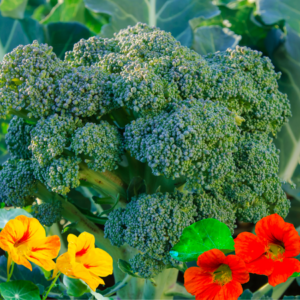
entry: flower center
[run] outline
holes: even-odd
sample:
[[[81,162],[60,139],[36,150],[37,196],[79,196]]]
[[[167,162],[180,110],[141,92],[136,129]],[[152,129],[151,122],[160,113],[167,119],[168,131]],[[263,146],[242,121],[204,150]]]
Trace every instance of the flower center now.
[[[266,252],[266,257],[271,259],[275,261],[282,261],[284,257],[284,255],[285,249],[283,245],[273,244],[269,244],[267,249]]]
[[[225,264],[222,264],[217,270],[213,272],[213,282],[215,282],[222,286],[226,284],[232,280],[232,274],[231,270],[229,266]]]

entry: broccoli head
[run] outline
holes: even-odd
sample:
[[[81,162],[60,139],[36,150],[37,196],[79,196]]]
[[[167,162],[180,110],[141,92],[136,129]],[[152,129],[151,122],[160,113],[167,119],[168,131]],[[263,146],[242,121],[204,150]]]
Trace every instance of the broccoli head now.
[[[40,221],[41,224],[46,226],[49,227],[54,223],[60,221],[61,217],[61,213],[62,207],[61,202],[57,201],[53,201],[49,203],[34,204],[32,207],[32,216]]]
[[[21,118],[14,116],[9,123],[8,131],[5,137],[5,141],[7,146],[8,151],[13,158],[28,159],[33,155],[29,149],[31,141],[31,131],[34,127],[28,124]]]

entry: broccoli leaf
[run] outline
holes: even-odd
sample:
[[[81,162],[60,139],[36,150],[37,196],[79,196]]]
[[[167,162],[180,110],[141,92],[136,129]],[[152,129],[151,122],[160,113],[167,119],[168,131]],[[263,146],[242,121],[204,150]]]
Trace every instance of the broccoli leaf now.
[[[285,20],[289,25],[293,29],[300,33],[300,21],[299,17],[300,11],[300,2],[297,0],[257,0],[257,13],[261,16],[263,21],[268,25],[273,24],[281,20]]]
[[[194,18],[202,16],[206,18],[212,17],[218,14],[219,12],[218,8],[212,4],[210,0],[204,0],[200,1],[192,0],[171,0],[167,1],[163,0],[99,0],[85,0],[86,7],[95,12],[106,13],[111,15],[111,22],[107,25],[103,26],[102,31],[103,35],[111,37],[113,33],[125,28],[129,25],[134,25],[139,22],[146,23],[151,26],[156,26],[163,30],[170,31],[175,38],[187,45],[191,42],[191,33],[188,21]]]
[[[184,229],[179,242],[171,249],[170,254],[174,259],[187,262],[197,260],[198,256],[207,251],[214,249],[219,249],[226,253],[234,251],[234,241],[231,235],[230,230],[225,224],[215,219],[210,218],[199,221],[189,226]]]
[[[229,48],[234,49],[239,42],[241,37],[237,35],[231,31],[227,28],[223,28],[219,26],[213,25],[215,26],[209,26],[201,27],[197,28],[194,32],[194,38],[192,46],[192,49],[202,55],[206,55],[208,53],[213,53],[217,51],[224,51]]]
[[[294,173],[295,175],[295,181],[299,180],[299,173],[295,172],[299,164],[300,150],[300,124],[299,120],[300,110],[300,54],[299,50],[300,46],[300,36],[287,25],[287,34],[282,41],[282,32],[278,30],[271,31],[268,36],[270,52],[270,55],[274,64],[282,73],[282,75],[279,81],[279,87],[282,92],[287,94],[291,104],[292,112],[292,116],[289,120],[289,123],[285,124],[279,133],[275,143],[280,150],[280,168],[279,175],[284,181],[294,180]],[[292,190],[289,192],[297,194],[297,190]]]
[[[5,300],[14,300],[12,299],[26,300],[30,299],[33,300],[41,300],[40,296],[39,289],[36,285],[29,281],[18,280],[16,281],[1,283],[0,286],[0,290],[1,294],[4,299]]]
[[[3,16],[8,17],[10,17],[18,19],[23,19],[24,15],[24,13],[28,0],[2,0],[0,6],[0,10]]]

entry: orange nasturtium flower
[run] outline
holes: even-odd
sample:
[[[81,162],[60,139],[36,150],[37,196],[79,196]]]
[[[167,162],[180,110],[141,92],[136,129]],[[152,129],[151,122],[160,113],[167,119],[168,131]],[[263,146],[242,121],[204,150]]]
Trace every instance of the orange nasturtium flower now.
[[[229,255],[226,257],[224,253],[216,248],[203,253],[199,256],[197,264],[200,267],[189,267],[184,274],[184,286],[189,293],[196,296],[196,300],[235,300],[242,294],[243,290],[241,285],[249,281],[249,274],[246,269],[246,265],[242,259],[234,255]]]
[[[68,234],[68,251],[60,256],[57,260],[56,267],[53,277],[60,271],[68,277],[80,279],[87,283],[92,290],[95,291],[99,284],[105,284],[102,278],[98,276],[105,277],[113,273],[113,261],[111,256],[103,250],[95,247],[95,239],[93,235],[83,231],[78,237],[72,234]]]
[[[32,270],[31,262],[32,262],[48,271],[55,269],[55,264],[53,260],[57,257],[60,249],[60,240],[58,236],[54,236],[46,237],[46,231],[37,219],[28,217],[21,214],[14,219],[8,221],[0,234],[0,248],[8,252],[8,271],[12,262],[12,261],[29,269]]]
[[[239,234],[235,240],[235,254],[243,259],[249,272],[268,276],[269,285],[275,286],[286,281],[294,272],[300,272],[300,263],[297,259],[293,258],[300,253],[300,236],[292,224],[286,222],[277,214],[273,214],[258,221],[255,228],[256,235],[246,232]]]

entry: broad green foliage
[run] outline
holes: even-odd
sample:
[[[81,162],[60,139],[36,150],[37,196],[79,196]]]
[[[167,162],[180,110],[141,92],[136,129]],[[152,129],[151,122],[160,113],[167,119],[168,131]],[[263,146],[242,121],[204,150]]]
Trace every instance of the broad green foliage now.
[[[241,38],[233,32],[226,28],[221,28],[220,26],[212,25],[213,26],[198,27],[194,32],[194,37],[192,47],[192,49],[199,53],[199,54],[204,55],[209,53],[213,53],[217,51],[224,51],[228,48],[235,48]]]
[[[138,22],[146,23],[151,26],[156,26],[168,32],[171,32],[173,36],[184,44],[190,44],[191,40],[191,34],[188,22],[191,19],[202,16],[202,17],[209,18],[217,14],[218,14],[218,8],[212,4],[210,0],[183,0],[172,0],[168,1],[162,0],[100,0],[85,0],[86,6],[93,11],[106,13],[112,16],[109,24],[104,26],[102,30],[103,35],[111,37],[116,32],[130,25],[134,25]]]
[[[1,208],[0,211],[0,228],[3,229],[8,221],[15,218],[16,216],[20,215],[24,215],[30,217],[32,216],[26,211],[22,209],[12,209],[6,210],[8,209]]]
[[[0,9],[2,16],[15,18],[17,19],[21,19],[24,17],[24,13],[28,0],[2,0],[0,5]]]
[[[285,20],[289,26],[297,32],[300,33],[300,22],[299,18],[300,10],[300,2],[297,0],[257,0],[257,13],[261,16],[264,23],[269,25],[274,24],[281,20]]]
[[[40,293],[38,287],[31,282],[29,281],[19,280],[15,280],[17,281],[13,281],[6,283],[1,283],[0,286],[0,292],[4,300],[13,300],[17,299],[20,300],[29,300],[27,299],[36,300],[40,300]]]
[[[186,262],[191,261],[195,261],[200,255],[206,251],[213,249],[219,249],[223,251],[230,252],[234,251],[234,242],[229,228],[223,223],[215,219],[209,219],[202,220],[192,224],[184,229],[180,238],[180,242],[178,243],[171,249],[170,254],[174,259]]]

